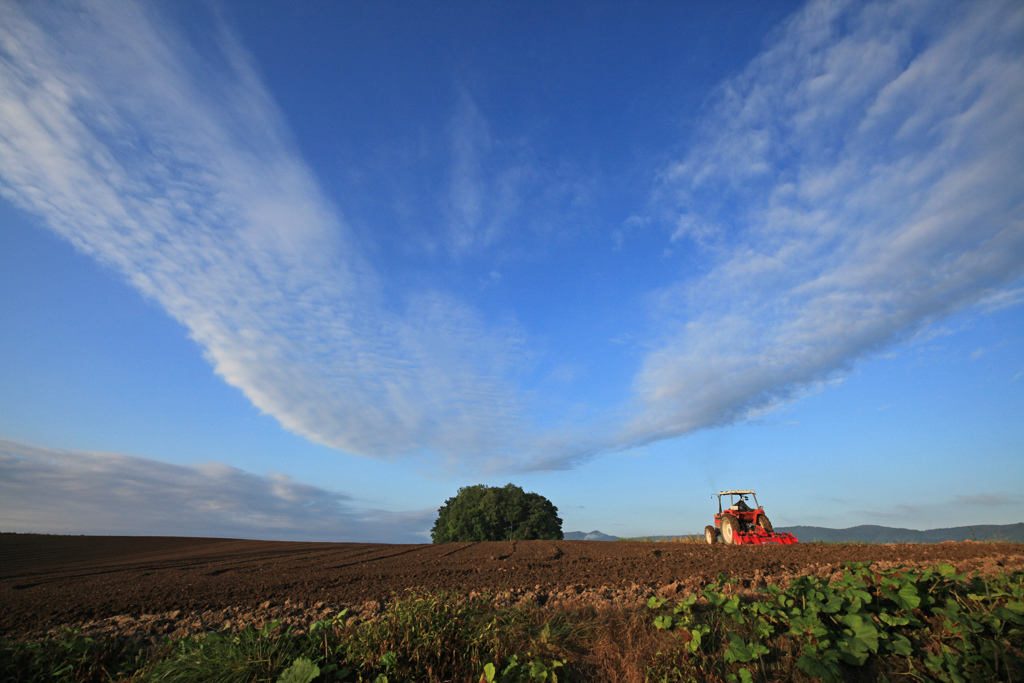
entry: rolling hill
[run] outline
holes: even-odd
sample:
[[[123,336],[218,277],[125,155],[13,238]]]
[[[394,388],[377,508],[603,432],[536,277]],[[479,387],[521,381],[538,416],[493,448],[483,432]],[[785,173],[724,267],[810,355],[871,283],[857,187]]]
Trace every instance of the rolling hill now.
[[[1024,523],[1003,525],[982,525],[924,530],[919,530],[871,525],[862,525],[844,529],[836,529],[812,526],[778,527],[778,531],[793,533],[802,542],[869,543],[936,543],[946,541],[963,541],[967,540],[984,541],[1024,542]],[[589,532],[574,531],[564,533],[565,540],[581,540],[612,541],[620,538],[596,530]],[[654,539],[672,539],[680,536],[653,536]]]
[[[946,541],[993,541],[1024,542],[1024,523],[1006,525],[987,525],[967,526],[926,530],[918,530],[870,525],[862,525],[844,529],[834,529],[810,526],[798,526],[781,528],[777,530],[792,533],[803,542],[856,542],[879,543],[934,543]]]

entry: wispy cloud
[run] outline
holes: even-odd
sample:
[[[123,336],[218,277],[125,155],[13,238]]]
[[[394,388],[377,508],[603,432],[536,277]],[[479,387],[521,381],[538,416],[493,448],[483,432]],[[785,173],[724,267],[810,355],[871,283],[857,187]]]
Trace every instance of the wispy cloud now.
[[[997,292],[983,301],[982,305],[985,311],[991,313],[1010,308],[1024,304],[1024,288],[1018,288]]]
[[[995,507],[1018,506],[1024,503],[1024,497],[1017,495],[1008,495],[1004,493],[982,493],[984,494],[962,495],[958,495],[954,496],[955,502],[962,505],[967,505],[983,507]]]
[[[199,54],[152,7],[121,0],[107,3],[0,5],[0,189],[5,197],[37,215],[80,250],[113,268],[187,328],[219,375],[286,428],[319,443],[366,456],[385,457],[411,453],[455,459],[508,452],[521,406],[507,375],[519,351],[521,333],[488,329],[474,312],[444,293],[427,291],[386,295],[378,274],[362,258],[340,213],[325,197],[296,150],[280,114],[243,49],[222,22],[211,20],[213,54]],[[461,209],[472,228],[476,221],[469,198]]]
[[[436,510],[393,512],[359,508],[350,496],[296,482],[283,475],[260,476],[217,463],[186,467],[125,455],[59,451],[0,440],[0,526],[4,531],[77,534],[206,536],[284,540],[387,542],[428,542],[427,533],[436,516]]]
[[[1018,168],[1024,155],[1024,10],[1015,2],[812,2],[780,27],[749,66],[719,88],[681,158],[661,170],[657,194],[673,254],[687,247],[702,250],[711,265],[654,295],[657,335],[633,381],[633,404],[598,420],[602,405],[553,409],[517,384],[528,351],[521,329],[497,329],[465,302],[438,290],[397,291],[364,258],[347,224],[301,159],[278,110],[237,38],[213,16],[201,53],[151,6],[114,0],[102,3],[0,3],[0,192],[92,257],[113,268],[185,326],[219,375],[292,432],[343,451],[379,458],[413,455],[519,469],[569,467],[588,456],[746,419],[842,378],[851,366],[975,302],[1017,302],[1024,270],[1024,188]],[[538,163],[528,146],[497,136],[467,93],[448,130],[450,171],[432,206],[443,214],[446,250],[456,260],[520,242],[521,234],[572,233],[594,189],[557,163]],[[587,414],[590,423],[565,427],[575,414]],[[645,216],[634,216],[623,229],[647,225]]]
[[[998,491],[957,495],[949,499],[894,504],[882,511],[876,509],[851,511],[856,515],[886,524],[910,524],[924,525],[917,528],[939,528],[944,525],[955,526],[962,525],[964,519],[984,520],[986,515],[997,515],[998,519],[1003,521],[988,523],[1000,523],[1016,521],[1012,514],[1024,504],[1024,497],[1018,494]]]
[[[1010,1],[962,4],[905,2],[863,3],[813,1],[782,26],[761,55],[719,89],[685,156],[665,169],[657,195],[671,219],[672,240],[691,238],[705,245],[716,264],[708,276],[682,281],[658,294],[657,309],[664,338],[646,360],[634,383],[640,411],[622,437],[630,442],[647,441],[747,418],[841,377],[856,362],[965,307],[994,296],[1024,274],[1024,186],[1019,169],[1024,149],[1024,7]]]
[[[578,231],[590,209],[592,189],[589,182],[573,169],[570,163],[542,159],[528,139],[497,135],[468,91],[460,90],[455,113],[447,128],[447,153],[449,157],[449,177],[443,204],[449,254],[457,260],[488,253],[489,249],[500,246],[506,257],[510,252],[521,258],[531,245],[564,238]]]
[[[490,194],[484,186],[485,182],[483,164],[494,143],[486,121],[469,95],[463,91],[457,114],[452,122],[450,131],[452,167],[449,189],[449,248],[456,255],[462,254],[477,246],[486,246],[494,241],[501,228],[503,214],[515,208],[510,206],[499,209],[485,205]],[[506,204],[515,198],[505,197]]]

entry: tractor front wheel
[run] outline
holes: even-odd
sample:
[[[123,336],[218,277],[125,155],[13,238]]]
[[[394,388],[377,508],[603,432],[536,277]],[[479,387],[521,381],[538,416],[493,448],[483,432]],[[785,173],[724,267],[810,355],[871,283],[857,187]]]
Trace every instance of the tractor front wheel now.
[[[771,534],[773,533],[773,529],[772,525],[767,516],[762,514],[763,515],[758,516],[756,524],[763,529],[766,533]]]
[[[730,545],[735,544],[737,539],[736,540],[735,534],[739,526],[739,520],[730,515],[722,515],[721,528],[722,539],[725,544]]]
[[[715,544],[717,541],[717,531],[715,527],[711,525],[707,525],[705,529],[705,538],[707,543],[711,545]]]

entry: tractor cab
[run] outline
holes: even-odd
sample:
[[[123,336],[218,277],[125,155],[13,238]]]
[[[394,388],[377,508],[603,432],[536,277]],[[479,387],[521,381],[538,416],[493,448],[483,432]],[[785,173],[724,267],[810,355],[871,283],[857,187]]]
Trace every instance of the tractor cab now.
[[[718,493],[719,503],[719,513],[723,512],[723,505],[722,496],[729,496],[727,508],[732,511],[739,512],[746,512],[755,509],[760,509],[760,505],[757,503],[756,494],[753,490],[745,491],[737,491],[723,491]],[[748,502],[752,496],[754,508],[750,508]]]

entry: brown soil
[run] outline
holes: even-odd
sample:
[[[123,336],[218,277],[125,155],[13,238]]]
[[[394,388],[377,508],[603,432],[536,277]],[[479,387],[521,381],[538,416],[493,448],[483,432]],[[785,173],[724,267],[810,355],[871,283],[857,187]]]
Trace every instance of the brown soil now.
[[[531,600],[547,606],[579,603],[634,604],[655,593],[667,596],[698,588],[721,573],[741,578],[740,587],[755,588],[768,583],[786,584],[793,575],[832,576],[843,562],[868,562],[880,566],[927,566],[947,561],[962,571],[995,574],[1024,567],[1024,543],[950,543],[919,545],[837,545],[803,544],[770,547],[636,542],[541,541],[428,545],[276,542],[193,538],[56,536],[0,533],[0,634],[37,633],[60,625],[85,624],[93,633],[133,632],[139,635],[178,634],[280,617],[299,626],[345,609],[364,618],[380,610],[393,593],[416,587],[493,594],[499,603],[510,604]]]

